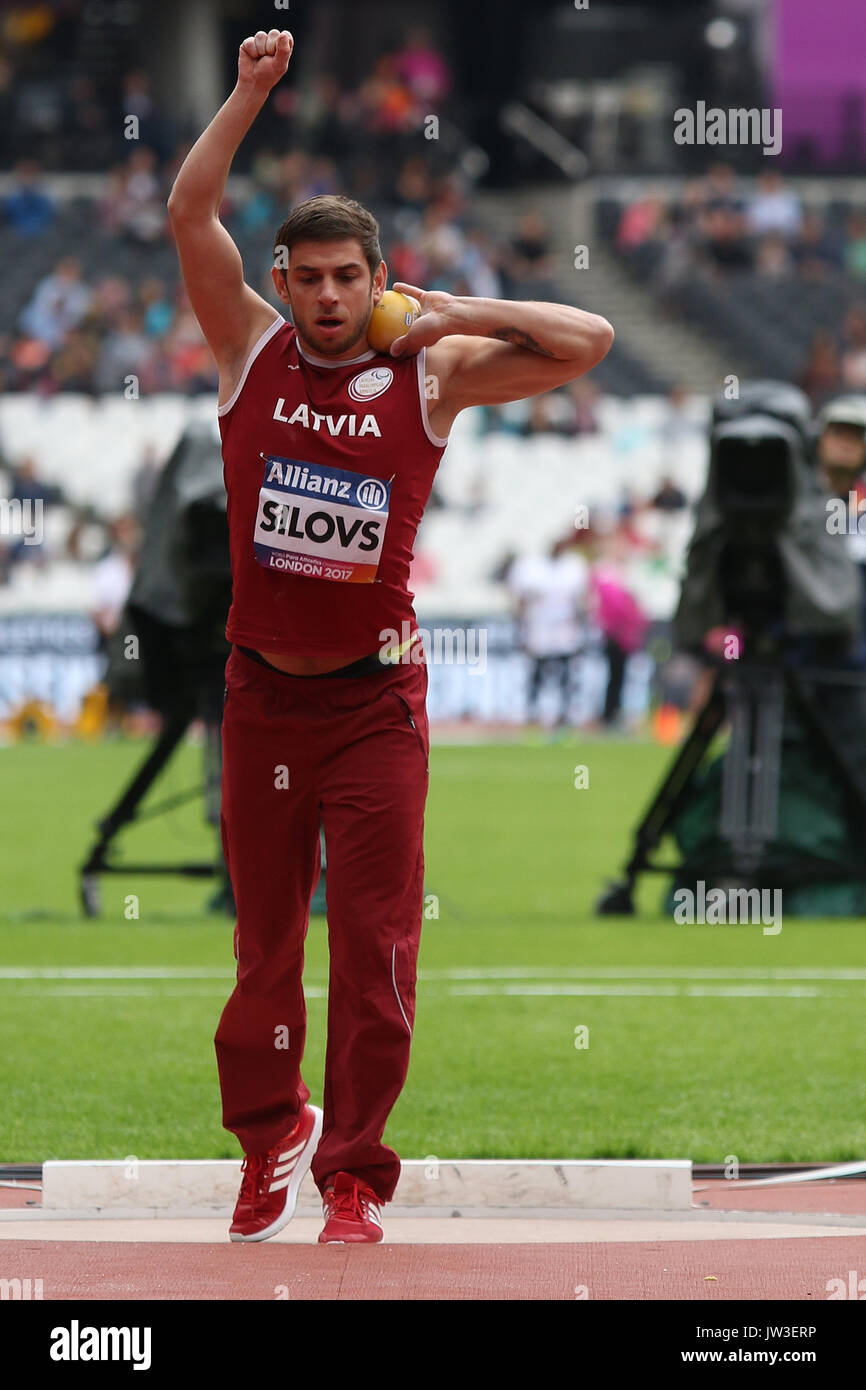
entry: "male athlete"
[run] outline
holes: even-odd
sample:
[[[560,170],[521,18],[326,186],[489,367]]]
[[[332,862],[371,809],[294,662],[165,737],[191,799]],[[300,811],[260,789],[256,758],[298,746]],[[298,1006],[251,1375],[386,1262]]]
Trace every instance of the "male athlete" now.
[[[606,354],[614,334],[604,319],[568,306],[458,297],[397,285],[420,299],[422,315],[385,356],[368,348],[369,317],[388,284],[374,217],[347,197],[316,197],[297,206],[276,236],[273,284],[294,325],[245,283],[241,258],[218,215],[232,158],[291,59],[293,36],[272,29],[240,45],[237,87],[190,152],[168,203],[186,288],[219,370],[219,403],[233,580],[223,731],[222,836],[237,907],[237,982],[215,1037],[225,1127],[236,1135],[245,1153],[240,1194],[229,1234],[234,1241],[261,1241],[281,1230],[292,1216],[302,1178],[309,1168],[323,1199],[322,1243],[381,1241],[380,1207],[392,1198],[400,1171],[399,1155],[381,1142],[387,1119],[406,1079],[412,1030],[423,889],[422,837],[429,749],[424,662],[407,581],[415,536],[453,420],[465,407],[523,399],[585,374]],[[326,839],[330,973],[323,1112],[312,1106],[300,1070],[306,1032],[302,966],[311,896],[318,877],[320,819]]]

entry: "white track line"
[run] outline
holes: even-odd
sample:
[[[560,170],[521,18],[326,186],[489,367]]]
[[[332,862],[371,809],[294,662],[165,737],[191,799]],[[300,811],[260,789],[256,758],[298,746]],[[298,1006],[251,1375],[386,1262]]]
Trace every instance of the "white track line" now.
[[[620,984],[526,985],[454,986],[448,992],[451,997],[471,996],[476,997],[597,997],[602,998],[625,997],[699,997],[722,998],[846,998],[859,997],[848,992],[809,986],[790,986],[764,987],[760,985],[666,985],[660,984]]]
[[[620,967],[555,968],[541,967],[467,967],[420,972],[419,982],[435,996],[443,985],[449,998],[531,997],[804,999],[857,998],[865,991],[849,987],[866,982],[866,968],[661,967]],[[14,997],[131,997],[154,998],[226,996],[234,982],[234,972],[207,967],[123,966],[24,967],[0,967],[0,984],[15,985]],[[326,999],[327,984],[321,981],[304,987],[307,999]],[[827,988],[834,983],[843,988]]]
[[[176,967],[164,966],[146,967],[132,966],[26,967],[0,967],[0,980],[28,980],[39,979],[62,980],[66,979],[99,980],[124,980],[145,979],[160,980],[183,979],[230,979],[234,975],[230,969],[217,969],[209,967]]]
[[[418,977],[426,982],[559,980],[666,981],[719,980],[768,982],[778,980],[813,982],[830,981],[866,981],[866,968],[784,967],[658,967],[654,966],[572,967],[459,967],[442,970],[421,970]],[[235,977],[233,968],[152,966],[94,966],[59,967],[0,967],[0,980],[230,980]]]
[[[531,985],[513,984],[445,987],[444,996],[455,999],[486,998],[632,998],[795,999],[858,999],[865,991],[855,993],[839,989],[799,986],[643,984]],[[12,997],[37,999],[56,998],[67,1000],[93,998],[113,999],[130,998],[157,999],[196,998],[226,998],[231,991],[231,981],[224,984],[197,988],[168,984],[83,983],[69,982],[65,984],[31,983],[16,989]],[[327,999],[328,987],[307,985],[304,989],[306,1000]],[[443,998],[443,994],[434,987],[423,992],[432,1000]]]
[[[207,998],[214,997],[226,999],[231,991],[232,980],[228,980],[222,985],[197,989],[168,986],[161,988],[156,985],[127,986],[121,983],[117,986],[96,984],[84,985],[69,983],[63,986],[25,987],[15,992],[15,998],[43,998],[52,997],[68,999],[97,997],[109,999],[132,997],[155,999],[182,998]],[[327,998],[327,987],[305,986],[304,993],[307,1000]]]
[[[552,978],[631,980],[750,980],[767,981],[776,979],[813,981],[834,980],[866,980],[866,968],[842,968],[805,967],[797,968],[734,967],[681,967],[620,966],[616,967],[507,967],[478,968],[472,967],[422,971],[420,977],[426,980],[526,980]]]

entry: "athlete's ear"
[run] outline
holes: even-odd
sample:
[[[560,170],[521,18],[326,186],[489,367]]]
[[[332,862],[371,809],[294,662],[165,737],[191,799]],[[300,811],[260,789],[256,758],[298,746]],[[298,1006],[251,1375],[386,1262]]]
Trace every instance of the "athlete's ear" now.
[[[388,271],[386,262],[382,260],[373,278],[372,287],[372,297],[374,306],[378,304],[387,286],[388,276]]]
[[[272,279],[278,295],[283,302],[290,305],[291,301],[287,286],[287,276],[285,270],[274,265],[271,270]]]

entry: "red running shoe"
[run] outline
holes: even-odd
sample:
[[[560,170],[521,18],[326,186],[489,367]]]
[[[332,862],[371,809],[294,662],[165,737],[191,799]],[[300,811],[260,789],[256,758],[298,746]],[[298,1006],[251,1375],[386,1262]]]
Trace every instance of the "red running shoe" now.
[[[384,1236],[380,1216],[380,1200],[375,1192],[360,1179],[344,1172],[339,1172],[327,1187],[323,1199],[323,1213],[327,1221],[318,1238],[318,1243],[374,1243],[382,1241]]]
[[[323,1113],[317,1107],[306,1105],[295,1128],[277,1145],[266,1153],[246,1155],[242,1165],[242,1182],[230,1232],[231,1241],[262,1241],[274,1235],[287,1225],[294,1213],[299,1189],[303,1178],[309,1169],[322,1133]]]

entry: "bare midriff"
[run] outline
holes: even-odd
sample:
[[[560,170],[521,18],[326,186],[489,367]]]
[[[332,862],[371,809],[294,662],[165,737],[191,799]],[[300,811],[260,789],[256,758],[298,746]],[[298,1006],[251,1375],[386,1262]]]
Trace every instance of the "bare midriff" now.
[[[258,651],[260,655],[270,664],[286,674],[302,676],[312,676],[324,674],[341,668],[361,659],[366,653],[357,651],[339,656],[314,658],[288,655],[269,651]]]

